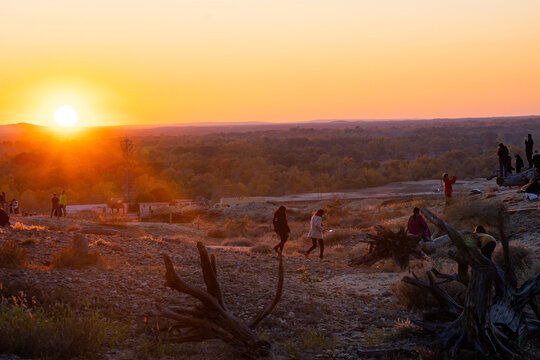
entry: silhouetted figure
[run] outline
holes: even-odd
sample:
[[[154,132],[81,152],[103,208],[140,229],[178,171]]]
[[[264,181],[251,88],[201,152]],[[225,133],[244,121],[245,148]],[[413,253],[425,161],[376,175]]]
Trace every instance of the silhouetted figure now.
[[[9,225],[9,217],[6,211],[2,208],[0,208],[0,226],[4,227],[7,225]]]
[[[62,190],[62,192],[59,198],[59,202],[60,210],[62,211],[62,215],[65,216],[66,216],[67,197],[66,193],[65,195],[65,190]]]
[[[507,147],[502,143],[500,143],[498,148],[497,155],[499,159],[500,173],[500,177],[505,177],[507,173],[510,169],[508,166],[509,151]]]
[[[5,210],[7,211],[7,203],[6,196],[5,192],[2,191],[0,194],[0,207]]]
[[[273,219],[274,230],[280,238],[280,242],[273,249],[277,252],[283,252],[284,245],[288,238],[290,233],[290,228],[289,228],[286,216],[286,208],[283,206],[281,206],[274,212]]]
[[[531,168],[533,167],[533,163],[532,159],[533,153],[533,147],[534,143],[531,134],[528,134],[526,139],[525,140],[525,146],[526,158],[528,162],[528,167]]]
[[[515,165],[516,173],[520,173],[524,166],[523,160],[522,159],[519,154],[516,154],[515,157]]]
[[[428,226],[426,222],[423,217],[419,214],[420,210],[417,206],[413,210],[413,215],[409,218],[407,226],[408,234],[416,236],[421,236],[425,240],[430,241],[430,231]]]
[[[452,185],[456,182],[457,179],[455,175],[450,179],[448,174],[446,172],[443,176],[444,192],[446,200],[446,204],[450,204],[450,199],[452,195],[453,191]]]
[[[491,256],[495,249],[496,245],[496,239],[493,237],[487,234],[485,229],[482,225],[478,225],[475,229],[475,233],[479,238],[478,247],[480,248],[483,255],[491,260]]]
[[[307,258],[309,255],[309,253],[317,247],[317,241],[320,248],[320,256],[319,254],[320,259],[323,259],[324,247],[323,238],[323,234],[324,228],[322,222],[322,217],[325,212],[323,209],[319,209],[311,218],[311,224],[310,231],[308,236],[312,241],[312,247],[309,248],[305,255]]]
[[[52,206],[51,213],[50,217],[57,216],[58,219],[61,215],[61,211],[59,203],[59,199],[56,193],[53,193],[53,197],[51,199],[51,204]]]

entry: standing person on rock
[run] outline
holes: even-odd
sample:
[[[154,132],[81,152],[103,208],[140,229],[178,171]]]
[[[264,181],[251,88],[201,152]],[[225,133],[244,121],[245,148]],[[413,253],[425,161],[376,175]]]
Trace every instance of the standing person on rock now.
[[[62,192],[59,198],[59,202],[60,210],[62,211],[62,215],[65,216],[66,216],[67,197],[66,193],[65,195],[65,190],[62,190]]]
[[[450,180],[448,173],[444,173],[443,175],[444,191],[445,196],[447,205],[450,204],[450,199],[452,195],[453,191],[452,184],[454,184],[457,179],[455,174]]]
[[[325,212],[323,209],[319,209],[311,218],[311,224],[310,231],[308,236],[312,241],[312,245],[305,254],[306,258],[308,257],[310,252],[316,248],[318,242],[320,249],[320,253],[319,258],[323,260],[324,247],[323,238],[323,234],[324,228],[322,222],[322,217]]]
[[[499,159],[500,173],[500,177],[505,177],[507,173],[510,169],[508,167],[509,150],[508,149],[503,143],[500,143],[497,151],[497,155]]]
[[[519,154],[516,154],[515,157],[515,162],[516,174],[519,173],[520,173],[524,166],[524,163],[522,159]]]
[[[284,245],[288,238],[291,231],[288,225],[286,214],[286,209],[282,204],[274,213],[273,218],[273,222],[274,230],[280,238],[280,242],[273,249],[278,253],[283,252]]]
[[[59,199],[56,193],[53,193],[53,197],[51,199],[51,207],[52,205],[51,213],[50,217],[57,216],[57,218],[59,218],[61,214],[61,211],[59,203]]]
[[[533,143],[532,135],[530,134],[528,134],[526,139],[525,140],[525,146],[526,158],[528,162],[528,167],[531,168],[533,167],[533,163],[532,159],[534,142]]]

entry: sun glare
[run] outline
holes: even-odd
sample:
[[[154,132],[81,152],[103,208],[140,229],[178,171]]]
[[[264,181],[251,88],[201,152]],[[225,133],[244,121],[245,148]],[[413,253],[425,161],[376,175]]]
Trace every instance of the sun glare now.
[[[69,106],[62,106],[57,109],[54,114],[54,119],[56,123],[60,126],[65,127],[72,127],[78,120],[78,115],[76,111],[73,107]]]

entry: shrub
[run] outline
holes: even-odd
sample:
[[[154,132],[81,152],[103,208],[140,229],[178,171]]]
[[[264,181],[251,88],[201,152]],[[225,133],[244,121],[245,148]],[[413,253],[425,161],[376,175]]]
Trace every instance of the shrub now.
[[[21,268],[25,266],[28,261],[28,254],[27,250],[18,248],[17,243],[13,241],[8,241],[10,242],[5,242],[0,245],[0,267],[9,268]]]
[[[101,238],[98,238],[95,242],[89,245],[90,246],[111,246],[111,243]]]
[[[350,240],[351,236],[357,232],[353,229],[348,228],[350,229],[336,229],[332,232],[330,233],[326,232],[324,236],[324,239],[325,245],[329,245],[338,244],[345,241]]]
[[[273,250],[272,246],[266,243],[258,243],[250,248],[250,252],[265,254],[272,252]]]
[[[225,220],[225,229],[230,236],[246,236],[247,232],[254,228],[254,223],[247,214],[241,218],[231,219],[229,218]]]
[[[70,232],[72,232],[77,231],[83,229],[81,228],[83,227],[78,224],[71,224],[66,227],[65,231]]]
[[[207,231],[207,236],[212,238],[216,238],[223,239],[227,237],[227,234],[225,230],[220,228],[212,228]]]
[[[41,231],[45,230],[45,227],[43,226],[37,226],[35,225],[27,226],[22,223],[18,222],[16,222],[15,225],[10,225],[12,229],[21,230],[32,230]]]
[[[20,244],[23,245],[34,245],[39,243],[39,239],[38,238],[34,236],[30,236],[23,240],[22,240]]]
[[[351,208],[348,202],[346,202],[335,197],[332,201],[326,203],[323,207],[325,211],[328,225],[339,225],[342,220],[347,217],[351,216]]]
[[[96,251],[92,252],[88,252],[77,250],[70,248],[64,248],[53,258],[52,265],[57,268],[63,268],[80,269],[92,266],[104,266],[105,262],[100,253]]]
[[[23,357],[40,358],[68,359],[76,357],[96,357],[100,354],[104,347],[111,346],[125,335],[124,327],[106,318],[100,312],[92,311],[84,315],[74,313],[69,307],[59,306],[46,308],[42,307],[33,299],[29,301],[23,295],[9,300],[2,297],[0,303],[0,353],[16,354]]]
[[[253,246],[253,240],[245,238],[234,238],[236,239],[231,239],[223,241],[221,245],[226,246],[241,246],[248,247]]]
[[[486,227],[497,228],[498,214],[499,210],[503,210],[504,206],[500,201],[492,200],[485,200],[467,197],[456,197],[451,205],[444,207],[444,218],[451,224],[463,229],[472,229],[475,225],[481,224]]]

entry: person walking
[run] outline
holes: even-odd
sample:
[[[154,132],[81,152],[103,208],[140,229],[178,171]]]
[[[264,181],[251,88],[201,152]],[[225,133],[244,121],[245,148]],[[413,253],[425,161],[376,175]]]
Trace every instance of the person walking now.
[[[505,177],[509,169],[508,168],[508,163],[509,151],[507,147],[502,143],[500,143],[497,151],[497,155],[499,159],[500,173],[500,177]]]
[[[61,214],[61,211],[59,207],[59,199],[56,193],[53,193],[53,197],[51,199],[51,207],[52,205],[51,213],[50,217],[56,216],[59,218]]]
[[[520,173],[524,166],[524,163],[522,159],[519,154],[516,154],[515,157],[515,164],[516,174],[519,173]]]
[[[273,248],[278,254],[283,252],[284,245],[288,238],[291,231],[288,225],[286,214],[286,208],[282,205],[274,212],[273,219],[274,230],[279,237],[281,241]]]
[[[65,190],[62,190],[62,192],[59,198],[59,202],[60,210],[62,211],[62,215],[65,216],[66,216],[67,197],[66,193],[65,195]]]
[[[312,245],[305,254],[306,258],[308,257],[311,251],[317,247],[317,243],[319,244],[320,252],[319,258],[323,260],[324,247],[323,236],[324,226],[323,228],[322,217],[325,212],[323,209],[319,209],[317,212],[312,215],[310,225],[310,231],[308,236],[312,241]]]
[[[525,146],[526,158],[528,162],[528,167],[531,168],[533,167],[533,163],[532,159],[533,153],[533,147],[534,143],[531,134],[528,134],[526,139],[525,140]]]
[[[443,175],[444,191],[447,206],[450,202],[450,199],[452,195],[453,191],[452,185],[456,182],[457,179],[455,175],[450,179],[448,174],[444,173]]]

